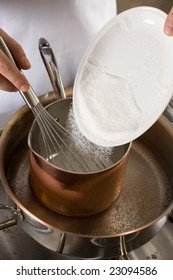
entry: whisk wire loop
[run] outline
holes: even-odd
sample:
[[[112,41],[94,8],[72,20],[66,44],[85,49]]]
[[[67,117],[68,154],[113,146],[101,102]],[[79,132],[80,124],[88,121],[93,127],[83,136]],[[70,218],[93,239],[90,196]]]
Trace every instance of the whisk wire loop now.
[[[56,161],[55,159],[58,155],[58,151],[60,151],[63,156],[63,157],[61,155],[61,161],[62,163],[64,157],[72,171],[76,171],[73,164],[75,159],[75,165],[78,165],[78,169],[82,172],[87,172],[91,171],[89,166],[75,148],[75,144],[69,132],[57,121],[52,117],[42,105],[41,103],[38,103],[32,110],[36,118],[36,120],[40,130],[45,147],[46,155],[48,161],[53,164],[56,165]],[[64,163],[64,168],[66,168],[66,163]],[[70,138],[71,145],[68,143]],[[71,160],[69,160],[68,156],[69,156]],[[67,154],[64,152],[67,151]]]

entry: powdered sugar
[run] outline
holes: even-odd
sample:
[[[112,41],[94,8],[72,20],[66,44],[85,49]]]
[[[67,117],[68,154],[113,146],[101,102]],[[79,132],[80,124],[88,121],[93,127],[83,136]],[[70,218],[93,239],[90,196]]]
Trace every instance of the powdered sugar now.
[[[95,172],[103,170],[108,168],[114,165],[119,161],[120,161],[127,151],[128,145],[122,145],[117,147],[111,148],[113,147],[106,147],[97,145],[87,139],[81,132],[75,120],[73,107],[71,105],[67,118],[66,127],[69,133],[66,142],[68,146],[72,151],[78,155],[78,157],[83,159],[89,167],[91,172]],[[66,154],[70,161],[70,155],[67,149]],[[58,155],[58,166],[60,166],[59,159],[61,159]],[[73,160],[73,164],[75,165],[75,163]]]
[[[75,120],[73,109],[73,108],[71,105],[69,112],[67,120],[67,129],[70,134],[69,135],[69,142],[72,141],[74,142],[77,149],[79,151],[83,154],[83,158],[85,156],[89,156],[92,160],[97,161],[101,160],[105,162],[106,164],[104,165],[108,166],[107,163],[112,153],[113,148],[109,147],[107,147],[99,146],[88,140],[81,132]],[[111,161],[110,164],[113,164]]]

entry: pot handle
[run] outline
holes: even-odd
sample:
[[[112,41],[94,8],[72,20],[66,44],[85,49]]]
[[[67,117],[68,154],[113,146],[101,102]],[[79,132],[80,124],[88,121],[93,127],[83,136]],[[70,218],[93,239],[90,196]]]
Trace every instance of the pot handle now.
[[[58,100],[60,97],[61,99],[65,99],[66,98],[66,94],[64,88],[61,77],[53,51],[48,42],[45,38],[40,38],[39,41],[39,49],[42,59],[44,63],[49,76],[51,82],[55,93]]]
[[[127,251],[126,246],[125,240],[125,236],[120,236],[120,255],[119,260],[130,260],[130,258]]]
[[[11,212],[12,214],[12,218],[8,218],[5,220],[0,222],[0,230],[2,230],[15,225],[18,223],[16,222],[23,220],[23,217],[20,209],[16,209],[12,207],[7,205],[8,206],[6,206],[2,204],[0,204],[0,209],[2,210],[6,210]]]
[[[164,114],[167,118],[172,124],[173,126],[173,96],[169,103],[164,112]]]
[[[172,223],[173,223],[173,209],[172,209],[168,217],[169,222]]]

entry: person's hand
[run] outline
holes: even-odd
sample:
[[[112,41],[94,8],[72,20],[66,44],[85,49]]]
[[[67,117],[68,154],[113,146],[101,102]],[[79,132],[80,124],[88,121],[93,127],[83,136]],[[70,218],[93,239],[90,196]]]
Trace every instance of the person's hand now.
[[[0,48],[0,90],[9,91],[15,91],[18,89],[23,90],[21,91],[26,92],[29,88],[29,84],[27,80],[17,68],[15,64],[8,59],[8,58]],[[30,68],[30,63],[27,58],[21,46],[3,30],[1,28],[0,31],[0,35],[4,40],[12,54],[19,68],[22,69],[26,70]]]
[[[166,19],[164,26],[164,30],[165,34],[167,34],[169,36],[173,36],[173,6],[169,13]]]

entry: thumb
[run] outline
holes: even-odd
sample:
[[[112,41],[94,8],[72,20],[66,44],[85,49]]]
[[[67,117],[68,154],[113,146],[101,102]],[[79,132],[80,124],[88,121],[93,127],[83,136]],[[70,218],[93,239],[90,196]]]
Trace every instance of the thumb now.
[[[169,36],[173,36],[173,6],[169,13],[166,19],[164,26],[164,30],[165,34],[167,34]]]

